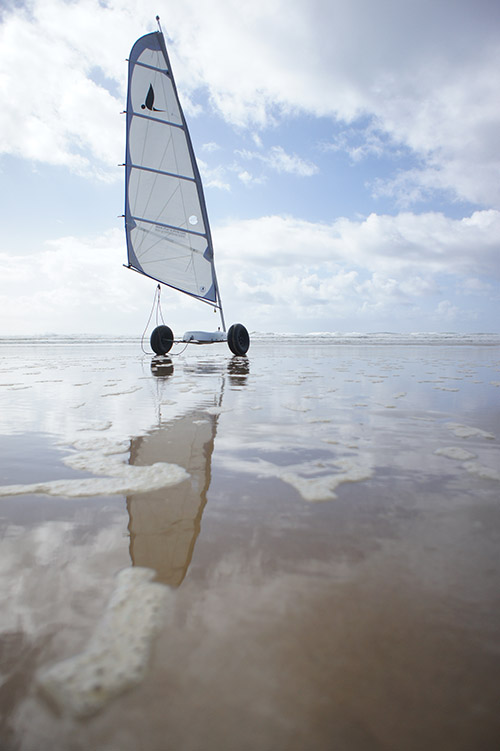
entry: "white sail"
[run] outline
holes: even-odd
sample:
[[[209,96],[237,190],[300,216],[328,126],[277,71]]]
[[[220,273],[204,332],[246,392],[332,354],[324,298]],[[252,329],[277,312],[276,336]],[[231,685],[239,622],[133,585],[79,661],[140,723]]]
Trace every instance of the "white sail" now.
[[[158,281],[221,308],[213,259],[213,248],[201,181],[190,137],[179,101],[162,31],[143,36],[133,45],[129,60],[127,114],[126,177],[125,222],[129,267]]]

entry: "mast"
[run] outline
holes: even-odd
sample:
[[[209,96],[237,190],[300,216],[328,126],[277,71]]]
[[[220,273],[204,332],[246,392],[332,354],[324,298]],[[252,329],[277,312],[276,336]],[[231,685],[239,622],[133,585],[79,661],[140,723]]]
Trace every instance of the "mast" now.
[[[161,26],[159,15],[156,18],[158,24],[160,37],[163,50],[170,74],[174,90],[177,98],[182,119],[184,123],[186,138],[190,153],[200,198],[200,204],[207,235],[209,248],[213,251],[213,243],[203,186],[190,134],[184,114],[181,107],[176,85],[169,59],[164,36]],[[226,333],[226,328],[217,276],[214,262],[213,261],[212,270],[216,295],[216,302],[215,306],[219,311],[221,320],[222,330]]]

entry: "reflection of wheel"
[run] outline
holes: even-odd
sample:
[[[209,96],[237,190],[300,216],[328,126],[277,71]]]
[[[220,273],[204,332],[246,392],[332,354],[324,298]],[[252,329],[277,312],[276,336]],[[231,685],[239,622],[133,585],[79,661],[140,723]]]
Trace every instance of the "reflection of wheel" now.
[[[231,326],[228,331],[227,336],[227,342],[230,349],[235,355],[245,355],[249,348],[250,344],[250,338],[247,330],[243,325],[238,323]]]
[[[174,368],[172,360],[169,356],[159,355],[152,358],[151,365],[151,371],[154,376],[161,378],[165,378],[170,376],[174,373]]]
[[[159,355],[167,353],[172,348],[174,337],[172,330],[167,325],[162,325],[155,328],[152,333],[150,339],[150,345],[154,352]]]
[[[229,375],[229,379],[232,385],[241,386],[245,385],[247,382],[250,369],[249,361],[247,357],[235,356],[228,362],[227,371]]]

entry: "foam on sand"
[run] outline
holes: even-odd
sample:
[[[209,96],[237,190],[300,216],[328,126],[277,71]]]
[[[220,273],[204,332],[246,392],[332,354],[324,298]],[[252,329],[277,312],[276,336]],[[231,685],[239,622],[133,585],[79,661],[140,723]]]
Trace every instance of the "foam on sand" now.
[[[41,671],[38,676],[37,683],[42,692],[62,711],[77,717],[82,717],[98,712],[111,699],[141,682],[146,673],[152,641],[160,623],[160,613],[166,599],[167,587],[151,581],[156,573],[150,569],[137,567],[124,570],[118,574],[116,587],[111,597],[103,617],[97,626],[85,651]]]
[[[341,484],[363,481],[373,476],[373,470],[369,455],[356,457],[346,457],[316,461],[305,462],[298,464],[283,466],[261,459],[254,461],[239,460],[236,466],[240,472],[246,472],[264,478],[275,478],[292,486],[306,502],[317,502],[333,500],[337,498],[335,491]]]
[[[333,463],[339,471],[334,474],[330,474],[313,477],[288,471],[276,473],[278,477],[283,481],[291,485],[297,490],[305,501],[314,502],[331,500],[336,498],[335,488],[344,483],[362,481],[370,478],[374,474],[371,466],[359,460],[348,458],[337,459]]]
[[[496,469],[487,466],[477,461],[472,460],[477,459],[477,455],[471,452],[465,450],[459,447],[445,447],[434,451],[435,454],[444,456],[448,458],[463,462],[463,468],[467,470],[470,474],[473,474],[483,479],[500,481],[500,472]],[[489,438],[489,433],[485,435]]]
[[[82,497],[101,495],[123,495],[131,493],[152,491],[178,484],[190,477],[185,469],[177,465],[161,462],[146,466],[132,465],[128,463],[129,441],[116,442],[103,437],[76,442],[73,446],[74,451],[63,460],[66,465],[80,471],[90,472],[98,477],[46,481],[38,483],[0,486],[0,496],[35,494],[41,494],[53,496]]]
[[[478,462],[471,462],[473,461],[464,463],[464,467],[469,473],[474,474],[484,479],[500,481],[500,472],[497,470],[482,464]]]
[[[462,462],[471,460],[476,458],[476,454],[468,451],[460,447],[442,447],[444,448],[437,449],[434,453],[438,455],[441,455],[453,460],[462,461]]]
[[[471,426],[463,425],[458,423],[446,422],[446,427],[454,433],[457,437],[465,438],[474,437],[482,437],[487,439],[494,440],[495,436],[491,433],[485,431]]]

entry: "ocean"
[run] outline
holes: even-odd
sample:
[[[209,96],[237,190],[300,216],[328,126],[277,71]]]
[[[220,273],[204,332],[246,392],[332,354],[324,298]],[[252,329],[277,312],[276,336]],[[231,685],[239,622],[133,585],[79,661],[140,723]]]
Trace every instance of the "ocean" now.
[[[345,334],[320,332],[308,335],[253,334],[247,358],[233,357],[225,344],[174,346],[171,356],[159,358],[143,351],[138,337],[2,337],[0,341],[0,748],[4,751],[104,749],[108,751],[230,749],[385,751],[496,751],[500,740],[498,689],[500,677],[500,334]]]

